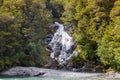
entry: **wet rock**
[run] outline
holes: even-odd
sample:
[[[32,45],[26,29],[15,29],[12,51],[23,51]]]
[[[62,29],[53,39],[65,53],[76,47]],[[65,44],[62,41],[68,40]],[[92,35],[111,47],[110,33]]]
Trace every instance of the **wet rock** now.
[[[70,49],[65,52],[67,53],[71,53],[71,55],[76,48],[77,47],[77,43],[76,43],[72,45]]]
[[[58,43],[57,42],[55,49],[55,53],[57,53],[61,51],[62,49],[62,44]]]
[[[71,70],[74,72],[80,72],[80,69],[74,68]]]
[[[48,45],[47,44],[46,49],[47,51],[52,52],[52,48]]]
[[[91,68],[92,66],[92,62],[88,61],[87,60],[84,64],[84,67],[87,68]]]
[[[47,64],[43,67],[53,69],[58,69],[58,67],[59,63],[57,62],[58,61],[52,58],[50,60],[49,58],[48,64]]]
[[[56,52],[54,56],[55,56],[56,59],[60,54],[60,52]]]
[[[50,33],[43,39],[43,43],[47,45],[49,44],[52,39],[54,35],[54,33]]]
[[[40,76],[45,74],[45,72],[42,72],[38,69],[40,68],[32,67],[16,67],[12,68],[6,71],[1,73],[1,75],[10,76],[21,76],[25,77],[30,76]]]

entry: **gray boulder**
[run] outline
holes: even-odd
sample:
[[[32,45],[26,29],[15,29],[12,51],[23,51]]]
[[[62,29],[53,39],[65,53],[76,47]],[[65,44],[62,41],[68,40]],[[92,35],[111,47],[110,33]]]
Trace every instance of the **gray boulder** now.
[[[45,73],[40,71],[39,68],[33,67],[15,67],[13,68],[12,68],[6,71],[1,73],[1,75],[12,76],[21,76],[25,77],[29,76],[33,77],[31,76],[40,76],[45,74]]]

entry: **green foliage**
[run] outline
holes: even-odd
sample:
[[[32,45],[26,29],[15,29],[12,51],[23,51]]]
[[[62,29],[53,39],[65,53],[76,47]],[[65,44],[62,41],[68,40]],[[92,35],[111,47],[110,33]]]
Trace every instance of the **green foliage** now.
[[[47,27],[52,21],[51,15],[50,11],[46,9],[46,3],[45,5],[46,0],[8,0],[2,0],[4,1],[0,2],[0,45],[0,70],[3,70],[8,68],[12,66],[18,66],[16,65],[25,66],[37,66],[39,67],[44,65],[46,61],[48,55],[47,52],[42,44],[42,39],[46,34],[48,32]],[[43,56],[45,57],[42,57]]]
[[[82,51],[81,53],[81,57],[85,60],[94,60],[94,59],[96,56],[95,51],[96,53],[97,45],[94,41],[90,40],[89,39],[85,33],[81,33],[80,35],[79,33],[79,36],[77,40],[78,44],[82,46],[80,46]]]
[[[119,63],[120,59],[119,55],[120,55],[120,34],[120,20],[119,22],[120,16],[120,9],[119,5],[120,1],[118,0],[91,0],[93,1],[87,0],[66,0],[68,1],[64,1],[64,8],[65,10],[61,18],[62,21],[69,25],[69,24],[72,25],[73,31],[73,36],[75,37],[76,41],[78,44],[78,46],[76,50],[81,50],[80,54],[79,52],[79,57],[77,56],[72,59],[73,62],[77,64],[80,64],[81,62],[80,60],[84,61],[88,60],[96,63],[96,62],[104,64],[102,65],[104,66],[108,66],[113,69],[118,70],[120,70]]]
[[[13,64],[9,57],[0,57],[0,71],[10,68],[12,65]]]
[[[98,54],[100,57],[102,63],[103,61],[104,65],[108,65],[112,68],[118,70],[120,70],[119,63],[120,65],[119,60],[120,62],[120,56],[119,58],[120,52],[120,33],[114,33],[116,32],[115,29],[116,31],[115,27],[116,25],[112,23],[111,26],[110,24],[106,30],[105,34],[102,39],[101,43],[98,48]]]
[[[82,33],[78,35],[77,39],[77,43],[84,45],[86,44],[87,41],[88,43],[88,37],[83,33]]]
[[[84,61],[84,57],[80,57],[82,56],[79,54],[78,55],[71,58],[71,63],[74,65],[80,65],[78,66],[84,65],[85,59]],[[84,55],[83,54],[83,56],[84,56]]]
[[[29,43],[26,48],[26,56],[27,54],[26,58],[29,57],[27,58],[31,60],[26,60],[25,58],[26,61],[30,61],[34,63],[33,65],[31,64],[33,66],[43,66],[47,60],[46,60],[48,55],[43,47],[44,46],[39,43],[40,44],[30,43]],[[28,62],[27,65],[29,64]],[[44,56],[44,57],[43,58],[43,56]],[[26,64],[25,63],[25,65],[26,65]]]
[[[0,0],[0,70],[3,70],[8,68],[12,66],[20,65],[25,66],[43,66],[47,61],[49,55],[45,49],[44,45],[40,42],[49,31],[47,27],[49,24],[53,22],[56,18],[59,19],[67,25],[73,26],[72,27],[72,36],[77,40],[75,40],[78,44],[77,50],[82,51],[79,54],[71,59],[72,63],[76,65],[84,65],[84,62],[89,61],[94,63],[96,64],[93,65],[97,65],[96,63],[101,63],[105,67],[120,71],[120,20],[120,1],[118,0]]]

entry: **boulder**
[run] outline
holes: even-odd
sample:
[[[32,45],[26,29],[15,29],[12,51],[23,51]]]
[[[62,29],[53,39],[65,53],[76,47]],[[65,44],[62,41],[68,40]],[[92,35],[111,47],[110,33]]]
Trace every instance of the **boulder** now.
[[[53,59],[55,58],[51,58],[48,60],[48,64],[47,64],[43,67],[53,69],[58,69],[59,62],[58,64],[57,60]]]
[[[33,67],[14,67],[6,71],[1,73],[1,75],[10,76],[21,76],[25,77],[32,76],[40,76],[45,74],[45,73],[40,71],[39,68]]]

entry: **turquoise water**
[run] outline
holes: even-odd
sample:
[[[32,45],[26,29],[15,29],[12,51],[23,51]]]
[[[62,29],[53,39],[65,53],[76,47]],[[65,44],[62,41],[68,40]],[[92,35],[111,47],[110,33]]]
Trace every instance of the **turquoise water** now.
[[[0,80],[102,80],[99,78],[100,79],[96,78],[83,78],[73,77],[67,78],[69,77],[12,77],[0,76]],[[108,79],[111,80],[113,79]]]
[[[95,78],[77,78],[73,77],[73,78],[59,77],[0,77],[0,80],[120,80],[120,79],[109,79]]]
[[[72,78],[58,77],[23,77],[25,78],[21,77],[12,77],[4,78],[6,77],[1,77],[0,80],[96,80],[94,79],[90,79],[80,78],[82,79],[78,78]]]
[[[85,80],[85,79],[79,79],[71,78],[67,79],[63,78],[41,78],[35,77],[33,78],[4,78],[0,79],[1,80]],[[86,80],[89,80],[87,78]]]

